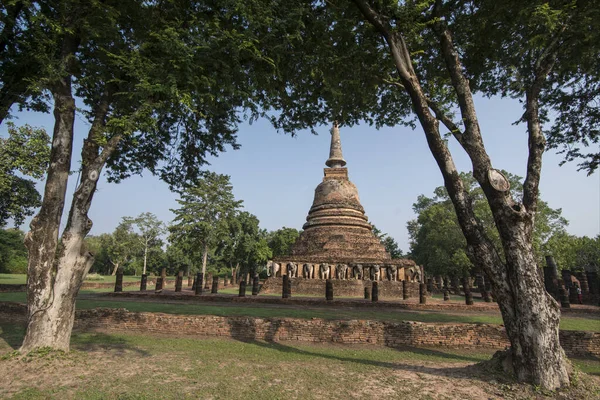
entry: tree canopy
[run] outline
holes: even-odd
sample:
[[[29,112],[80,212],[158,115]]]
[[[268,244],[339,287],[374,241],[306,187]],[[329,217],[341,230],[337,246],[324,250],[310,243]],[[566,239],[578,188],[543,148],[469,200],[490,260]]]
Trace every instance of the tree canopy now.
[[[467,254],[467,244],[459,225],[451,202],[448,196],[446,188],[442,186],[435,189],[432,199],[421,194],[413,205],[413,210],[417,214],[417,218],[407,223],[410,238],[411,254],[414,260],[425,267],[426,272],[433,275],[454,276],[467,276],[474,267]],[[547,252],[547,245],[551,236],[564,234],[568,222],[561,214],[561,209],[551,209],[546,202],[540,200],[533,233],[533,241],[535,254],[539,266],[545,265],[544,257]],[[485,228],[489,237],[493,238],[493,242],[499,253],[503,252],[501,243],[490,208],[485,199],[483,192],[471,175],[463,173],[461,177],[469,191],[470,200],[473,204],[478,219]],[[504,171],[503,172],[508,179],[515,197],[519,196],[522,191],[522,178]]]
[[[45,174],[50,158],[50,139],[45,130],[40,128],[34,128],[28,125],[18,127],[8,122],[8,138],[0,138],[0,227],[4,226],[8,220],[12,219],[15,227],[20,226],[26,217],[33,215],[34,209],[41,205],[41,197],[35,187],[35,181],[25,178],[30,177],[40,180]]]
[[[272,252],[272,256],[275,257],[287,256],[290,255],[292,245],[296,242],[301,232],[294,228],[283,227],[279,229],[268,233],[268,244]]]
[[[206,274],[206,264],[209,251],[227,237],[229,233],[229,224],[242,204],[242,201],[235,200],[230,182],[229,176],[206,171],[201,178],[193,186],[189,186],[179,191],[180,197],[177,201],[180,207],[171,210],[175,215],[173,222],[169,227],[170,234],[169,239],[171,243],[180,243],[181,247],[187,249],[195,260],[199,260],[201,255],[202,272]]]

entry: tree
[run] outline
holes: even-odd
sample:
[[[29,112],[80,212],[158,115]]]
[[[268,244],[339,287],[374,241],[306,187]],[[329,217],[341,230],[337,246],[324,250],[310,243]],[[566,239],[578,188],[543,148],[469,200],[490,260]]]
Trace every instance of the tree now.
[[[542,155],[547,145],[542,128],[550,110],[560,119],[568,114],[577,122],[568,139],[559,139],[559,143],[594,141],[594,129],[577,130],[587,120],[562,107],[559,90],[594,108],[599,96],[586,97],[575,89],[597,80],[599,29],[598,7],[591,1],[568,3],[557,1],[480,1],[476,2],[335,0],[324,2],[308,1],[291,6],[286,2],[273,2],[269,10],[262,9],[249,26],[260,37],[263,53],[274,60],[274,73],[265,75],[261,84],[268,89],[268,104],[279,112],[271,115],[274,126],[290,133],[338,120],[341,125],[352,125],[361,121],[377,125],[420,125],[439,169],[465,239],[469,260],[483,269],[498,299],[511,348],[506,354],[516,378],[551,390],[569,383],[567,362],[558,337],[559,305],[546,293],[536,265],[532,236],[538,205],[538,195]],[[525,108],[523,114],[514,118],[524,123],[528,138],[527,171],[520,199],[512,197],[486,151],[474,101],[473,94],[509,96],[520,99]],[[485,194],[503,249],[502,256],[477,217],[447,143],[449,139],[455,140],[472,162],[473,175]]]
[[[290,255],[291,248],[298,238],[301,232],[296,229],[292,228],[283,227],[275,231],[269,232],[268,237],[268,245],[272,252],[272,257],[280,257]]]
[[[0,227],[5,225],[8,219],[12,219],[15,227],[20,226],[26,217],[33,215],[34,209],[41,205],[41,197],[35,187],[35,182],[22,176],[28,176],[38,179],[42,178],[47,168],[50,157],[50,139],[44,129],[36,128],[26,125],[17,128],[13,123],[8,123],[8,138],[0,138]]]
[[[93,263],[93,254],[86,249],[84,239],[93,225],[88,215],[100,175],[105,170],[109,180],[117,182],[146,170],[159,176],[174,188],[196,180],[208,154],[216,155],[228,146],[236,147],[236,127],[244,111],[253,118],[259,116],[255,103],[262,94],[253,84],[251,62],[268,63],[246,34],[243,21],[232,15],[236,10],[236,0],[220,5],[200,1],[144,2],[133,0],[106,1],[50,0],[12,3],[2,8],[4,21],[1,51],[15,51],[2,60],[1,86],[18,95],[1,98],[0,120],[13,104],[26,105],[40,96],[51,98],[55,120],[49,166],[41,208],[32,221],[25,242],[29,252],[28,277],[28,328],[20,350],[26,353],[40,347],[68,350],[74,316],[75,299],[84,277]],[[76,98],[81,99],[80,110],[90,126],[81,149],[81,168],[64,231],[58,232],[63,213],[72,157]],[[26,69],[33,72],[35,79],[30,79],[32,74],[19,74]]]
[[[424,266],[431,275],[455,276],[460,277],[468,275],[473,266],[467,255],[467,244],[455,214],[453,206],[445,187],[439,187],[434,190],[434,197],[430,198],[420,195],[413,206],[413,210],[417,215],[417,219],[409,221],[407,225],[411,242],[411,253],[416,262]],[[564,232],[568,222],[562,217],[560,209],[551,209],[546,202],[540,199],[533,232],[533,247],[538,265],[544,265],[545,247],[551,235],[556,235]],[[461,172],[461,178],[473,205],[477,219],[496,248],[500,256],[504,257],[501,241],[497,230],[495,226],[492,214],[483,192],[471,175]],[[517,198],[522,191],[522,178],[502,170],[510,183],[510,189],[512,197]],[[478,271],[480,266],[475,265]]]
[[[210,249],[214,247],[228,236],[229,221],[233,218],[234,213],[241,207],[242,201],[236,201],[232,191],[232,187],[229,180],[229,176],[217,174],[212,172],[205,172],[202,179],[198,180],[194,186],[190,186],[179,191],[180,199],[176,200],[181,208],[170,210],[176,215],[169,229],[170,235],[169,241],[173,243],[181,243],[186,249],[199,249],[193,253],[202,255],[202,273],[206,274],[207,257]]]
[[[147,212],[141,214],[134,218],[126,217],[122,221],[128,224],[132,227],[134,231],[138,230],[137,237],[143,251],[143,267],[142,274],[146,274],[148,254],[154,249],[162,247],[162,242],[159,237],[161,235],[166,232],[165,228],[163,223],[157,219],[156,215]]]
[[[185,267],[186,271],[186,275],[190,276],[188,275],[193,271],[194,267],[193,263],[191,259],[188,255],[190,250],[180,247],[178,243],[170,243],[167,247],[165,252],[165,256],[167,265],[168,273],[171,274],[176,274]]]
[[[565,232],[557,232],[551,236],[547,242],[543,246],[546,253],[553,256],[559,269],[570,270],[574,271],[593,270],[599,271],[600,267],[600,234],[595,238],[590,238],[585,236],[581,237],[570,235]]]
[[[27,268],[27,250],[23,244],[24,232],[17,229],[0,229],[0,273],[6,273],[21,274],[26,272]]]
[[[392,259],[397,259],[403,257],[403,253],[395,239],[390,236],[386,233],[381,232],[375,225],[371,224],[373,228],[373,233],[379,238],[381,243],[385,249],[390,255]]]
[[[100,274],[110,274],[113,269],[108,254],[107,244],[111,238],[111,233],[104,233],[97,236],[95,235],[88,235],[85,239],[86,248],[88,248],[90,252],[94,254],[94,262],[89,272],[92,273],[92,272]]]
[[[220,259],[231,269],[234,275],[236,269],[241,273],[257,273],[258,265],[265,265],[267,260],[272,257],[272,251],[267,241],[267,233],[259,228],[259,221],[257,217],[247,212],[235,212],[228,222],[228,234],[217,247],[216,253]]]
[[[125,216],[112,234],[103,236],[103,246],[106,250],[106,253],[109,261],[113,267],[110,275],[115,275],[119,267],[132,259],[143,240],[133,231],[132,222]]]

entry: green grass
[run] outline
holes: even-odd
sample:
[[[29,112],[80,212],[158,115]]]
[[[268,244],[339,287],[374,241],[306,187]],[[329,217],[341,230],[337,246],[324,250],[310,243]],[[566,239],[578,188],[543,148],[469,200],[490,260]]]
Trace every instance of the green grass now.
[[[82,399],[182,399],[191,398],[232,399],[302,399],[325,398],[339,399],[360,398],[399,398],[428,399],[427,388],[442,385],[443,399],[450,384],[455,398],[470,398],[462,390],[484,386],[486,393],[497,396],[510,389],[512,394],[534,390],[530,387],[507,382],[503,376],[490,375],[481,369],[474,369],[467,365],[490,359],[493,351],[420,348],[409,347],[400,349],[370,346],[315,345],[296,343],[241,342],[227,339],[206,339],[163,337],[135,334],[74,333],[71,341],[72,353],[43,352],[20,359],[10,355],[25,334],[22,328],[0,323],[0,357],[0,369],[4,374],[0,384],[0,396],[21,399],[73,398]],[[599,374],[600,363],[597,359],[571,360],[586,373]]]
[[[85,298],[96,293],[106,291],[112,291],[112,289],[81,290],[77,305],[77,309],[90,309],[98,307],[115,308],[124,308],[136,312],[157,312],[173,314],[194,315],[239,316],[248,316],[260,318],[279,317],[302,318],[300,319],[321,318],[331,320],[350,320],[354,319],[389,321],[393,322],[408,321],[439,323],[449,322],[495,324],[502,324],[502,319],[499,314],[471,313],[445,313],[424,311],[420,312],[370,309],[311,308],[303,307],[294,308],[265,305],[246,305],[242,304],[228,305],[177,303],[142,302],[134,301],[97,298],[91,299]],[[561,318],[560,328],[566,330],[576,330],[600,332],[600,319],[594,316],[587,317],[565,317]],[[26,299],[25,293],[0,293],[0,301],[9,301],[25,303]],[[134,287],[123,289],[138,290]]]
[[[0,284],[26,284],[26,274],[0,274]],[[108,275],[110,276],[102,276],[104,280],[100,280],[88,281],[91,283],[110,283],[114,284],[116,277]],[[123,277],[124,282],[139,282],[142,277],[136,276],[127,276],[127,275]]]

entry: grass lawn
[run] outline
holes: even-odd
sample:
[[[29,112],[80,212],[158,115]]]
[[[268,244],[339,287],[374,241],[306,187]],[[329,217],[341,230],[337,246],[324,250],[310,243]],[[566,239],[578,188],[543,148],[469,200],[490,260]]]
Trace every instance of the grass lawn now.
[[[89,333],[75,333],[72,339],[72,352],[68,354],[43,351],[22,358],[10,353],[22,340],[23,328],[0,324],[0,365],[0,397],[18,399],[72,398],[77,399],[184,399],[188,398],[217,399],[334,399],[395,398],[428,399],[511,398],[516,399],[535,398],[534,388],[508,381],[500,374],[487,371],[474,363],[491,358],[491,352],[410,348],[400,349],[366,346],[316,345],[235,341],[222,339],[198,339],[119,334]],[[593,388],[592,378],[582,376],[574,398],[595,398],[600,392]],[[599,361],[573,361],[577,366],[592,373],[599,373]]]
[[[0,284],[26,284],[26,274],[0,274]],[[115,284],[116,276],[102,276],[103,280],[86,280],[86,282],[109,283]],[[124,282],[139,282],[142,277],[136,276],[129,276],[125,275],[123,278]]]
[[[405,321],[432,322],[449,322],[502,324],[502,320],[499,314],[473,313],[445,313],[429,311],[416,311],[364,309],[288,307],[280,307],[269,305],[240,304],[230,305],[176,303],[178,302],[167,303],[106,299],[100,298],[88,299],[87,296],[100,292],[112,291],[112,289],[81,290],[77,305],[77,309],[90,309],[98,307],[117,308],[124,308],[136,312],[158,312],[174,314],[230,316],[249,316],[263,318],[274,317],[309,318],[320,318],[333,320],[346,319],[379,320],[396,322]],[[580,330],[600,332],[600,318],[593,315],[587,318],[583,317],[562,317],[560,327],[565,330]],[[9,301],[25,303],[26,299],[25,293],[20,292],[14,293],[0,293],[0,301]],[[137,290],[136,286],[123,290]]]

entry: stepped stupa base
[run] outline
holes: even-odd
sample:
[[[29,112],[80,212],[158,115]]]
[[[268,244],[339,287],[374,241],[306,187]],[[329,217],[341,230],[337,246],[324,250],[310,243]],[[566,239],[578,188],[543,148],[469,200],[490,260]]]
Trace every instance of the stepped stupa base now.
[[[371,289],[372,285],[372,281],[368,280],[340,280],[332,279],[334,298],[345,297],[351,297],[364,298],[364,291],[365,287]],[[316,279],[290,278],[292,297],[296,296],[300,297],[304,295],[325,297],[325,290],[326,280]],[[387,299],[403,299],[404,295],[403,290],[403,282],[397,281],[378,281],[379,298],[384,300]],[[260,294],[282,294],[282,277],[270,277],[265,281],[260,290]],[[406,286],[408,298],[418,298],[419,294],[419,282],[406,282]]]

